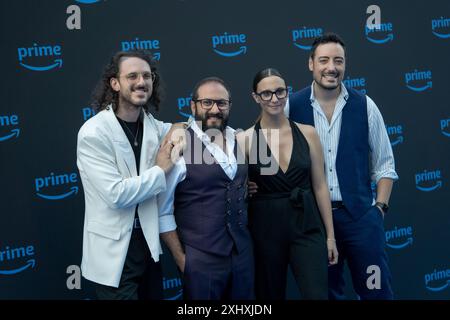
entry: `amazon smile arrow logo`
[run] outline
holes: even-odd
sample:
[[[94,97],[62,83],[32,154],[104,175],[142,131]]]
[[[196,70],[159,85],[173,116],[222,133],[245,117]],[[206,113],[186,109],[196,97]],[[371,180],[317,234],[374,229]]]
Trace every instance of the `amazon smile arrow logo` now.
[[[421,92],[432,88],[432,71],[430,70],[424,70],[420,71],[416,69],[412,72],[409,72],[405,73],[405,84],[407,88],[413,91],[417,92]],[[421,82],[426,84],[421,86],[419,85],[411,85],[411,82],[415,83],[420,82]]]
[[[443,186],[441,172],[440,170],[429,171],[425,170],[424,172],[415,174],[415,178],[416,188],[421,191],[428,192],[434,191],[435,190]],[[424,183],[428,185],[433,184],[432,186],[428,186],[426,187],[422,185]]]
[[[433,31],[432,32],[433,34],[438,37],[444,39],[450,38],[450,33],[448,34],[443,34]]]
[[[450,283],[450,280],[446,280],[448,281],[443,285],[439,287],[434,287],[426,286],[427,289],[431,291],[438,292],[438,291],[442,291],[448,287],[449,287]]]
[[[449,137],[450,137],[450,132],[448,132],[444,131],[449,129],[447,128],[450,128],[450,118],[445,118],[440,120],[440,125],[441,133],[446,136]]]
[[[404,139],[404,137],[403,136],[399,136],[396,140],[391,142],[391,146],[394,146],[398,144],[403,143]]]
[[[413,241],[412,237],[409,238],[405,240],[407,241],[401,244],[394,244],[386,243],[387,246],[394,249],[402,249],[409,245],[412,245]]]
[[[91,4],[99,2],[101,0],[76,0],[76,2],[84,4]]]
[[[167,292],[167,290],[171,292],[165,295],[168,297],[164,299],[166,300],[177,300],[181,298],[182,298],[183,294],[182,282],[180,278],[179,277],[171,278],[165,278],[164,276],[163,281],[163,290]]]
[[[4,249],[0,248],[0,275],[14,275],[24,271],[24,270],[31,269],[35,268],[36,264],[36,260],[34,257],[35,253],[33,244],[28,246],[18,247],[12,247],[6,246]],[[13,268],[2,266],[6,262],[14,262],[19,259],[22,260],[27,259],[26,262],[19,267]]]
[[[413,244],[413,228],[412,226],[400,227],[395,226],[394,228],[385,232],[385,238],[386,246],[387,246],[393,249],[402,249]],[[394,242],[399,242],[401,243],[395,244],[391,244],[392,240],[394,240]]]
[[[449,39],[450,37],[450,20],[449,18],[445,18],[442,16],[438,19],[434,19],[431,21],[432,33],[437,37],[443,39]],[[436,31],[436,29],[447,29],[447,33],[444,33]]]
[[[226,32],[221,35],[215,35],[211,37],[213,51],[217,54],[224,57],[234,57],[242,54],[246,54],[247,50],[246,41],[246,34],[229,34]],[[226,50],[225,47],[231,47],[235,48],[239,45],[239,49],[234,51]],[[220,49],[216,48],[220,45]]]
[[[62,68],[63,62],[61,55],[61,45],[39,45],[35,43],[30,47],[20,47],[17,49],[19,65],[29,70],[41,72],[48,71],[54,69],[58,69]],[[39,57],[46,57],[54,59],[51,63],[43,66],[39,66],[33,65],[30,62],[26,63],[23,61],[25,58],[35,60]]]
[[[403,126],[400,124],[396,124],[398,125],[386,125],[386,129],[389,136],[391,140],[390,139],[391,143],[391,146],[395,146],[404,142],[404,137]],[[395,136],[392,138],[391,137],[391,136]],[[396,139],[394,140],[391,139],[395,139],[394,138]]]
[[[442,181],[437,181],[437,182],[434,186],[428,187],[423,187],[416,185],[416,188],[419,190],[427,192],[433,191],[441,187],[442,185]]]
[[[191,103],[192,96],[188,96],[190,97],[181,97],[177,99],[177,103],[178,109],[179,114],[187,118],[191,117],[190,103]]]
[[[80,187],[72,185],[78,183],[78,178],[77,173],[70,173],[55,175],[52,171],[49,176],[36,178],[35,181],[35,188],[37,196],[43,199],[50,200],[54,201],[64,199],[69,197],[74,196],[78,193]],[[42,189],[45,189],[53,187],[57,187],[57,190],[62,187],[70,186],[69,191],[57,194],[50,194],[42,192]],[[66,190],[68,188],[63,188]]]
[[[302,40],[303,44],[305,41],[312,42],[314,38],[321,36],[322,36],[323,32],[323,28],[316,28],[308,27],[304,26],[304,27],[297,29],[292,30],[291,33],[292,37],[293,45],[300,49],[305,50],[309,50],[313,47],[311,45],[307,45],[298,43],[298,41]]]
[[[293,42],[295,43],[292,43],[297,47],[304,50],[309,50],[313,47],[310,45],[308,45],[304,46],[306,45],[302,45],[298,43]]]
[[[46,71],[50,70],[54,68],[61,68],[63,60],[61,59],[55,59],[53,64],[46,66],[42,66],[40,67],[36,66],[32,66],[22,63],[20,63],[20,65],[30,70],[37,71]]]
[[[223,52],[219,50],[215,49],[213,49],[216,53],[222,56],[227,57],[233,57],[241,54],[245,54],[247,49],[247,47],[245,46],[241,46],[239,50],[234,52]]]
[[[7,140],[14,137],[14,135],[17,139],[18,138],[20,133],[20,129],[12,129],[10,134],[9,134],[5,136],[0,137],[0,142],[3,141]]]
[[[428,81],[426,85],[424,86],[418,87],[414,87],[410,85],[406,85],[408,89],[418,92],[424,91],[430,88],[432,88],[432,81]]]
[[[19,116],[15,114],[11,114],[13,115],[0,115],[0,127],[6,127],[9,129],[8,127],[13,126],[18,126],[19,124]],[[13,128],[7,133],[1,136],[0,137],[0,142],[1,142],[14,138],[18,138],[20,134],[20,129],[18,128]]]
[[[366,24],[365,29],[365,31],[366,39],[371,42],[375,44],[384,44],[388,42],[393,41],[394,37],[393,31],[393,27],[392,23],[382,23],[370,28]],[[384,33],[386,37],[379,39],[377,36],[376,38],[372,37],[372,34],[378,34],[380,33]]]
[[[3,275],[13,275],[21,272],[29,268],[29,267],[34,268],[36,263],[35,260],[36,259],[29,259],[24,266],[15,269],[5,270],[0,270],[0,274]]]
[[[391,33],[389,34],[388,34],[386,38],[382,39],[374,39],[368,36],[367,35],[367,40],[368,40],[373,43],[378,44],[383,44],[393,40],[394,39],[394,35]]]
[[[58,200],[66,198],[72,195],[76,195],[78,192],[78,187],[75,186],[70,188],[71,191],[67,192],[63,194],[57,195],[44,195],[46,194],[37,193],[38,196],[45,199],[52,200]]]
[[[426,289],[427,289],[434,292],[442,291],[447,288],[450,287],[450,269],[444,269],[438,270],[434,269],[433,273],[425,274],[425,285]],[[437,283],[436,282],[444,283],[442,285],[438,286],[433,285],[432,287],[429,282]]]
[[[178,300],[178,299],[182,298],[183,294],[183,289],[179,289],[177,293],[176,294],[165,299],[166,300]]]

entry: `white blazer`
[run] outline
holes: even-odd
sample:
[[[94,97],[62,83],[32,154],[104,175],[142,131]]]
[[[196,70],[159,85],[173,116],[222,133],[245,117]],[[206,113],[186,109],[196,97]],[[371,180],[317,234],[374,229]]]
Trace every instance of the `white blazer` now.
[[[111,106],[109,106],[85,123],[79,130],[77,148],[77,164],[83,186],[85,198],[85,214],[83,240],[83,251],[81,267],[83,276],[87,279],[100,284],[118,288],[133,228],[136,204],[139,204],[138,213],[142,230],[154,261],[159,261],[159,256],[162,252],[159,237],[158,210],[157,206],[156,195],[166,189],[166,181],[164,171],[159,167],[154,165],[158,149],[161,141],[170,128],[171,124],[159,121],[144,113],[143,120],[143,136],[140,160],[140,175],[137,176],[135,157],[128,139],[118,121]]]

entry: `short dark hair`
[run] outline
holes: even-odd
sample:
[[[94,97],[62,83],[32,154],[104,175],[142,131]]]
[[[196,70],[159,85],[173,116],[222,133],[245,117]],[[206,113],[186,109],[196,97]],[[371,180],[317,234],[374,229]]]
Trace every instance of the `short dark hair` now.
[[[256,92],[257,90],[257,86],[260,81],[267,77],[273,76],[277,76],[283,79],[283,78],[278,70],[274,68],[267,68],[258,72],[255,76],[253,80],[253,92],[257,93]]]
[[[111,103],[114,111],[118,106],[118,93],[112,89],[110,82],[111,78],[119,78],[119,69],[122,59],[132,57],[140,58],[148,63],[154,76],[152,95],[148,101],[143,107],[145,112],[149,113],[151,107],[154,107],[157,112],[162,99],[163,91],[161,83],[161,79],[157,65],[157,63],[150,52],[146,50],[134,50],[130,51],[119,51],[113,55],[109,63],[105,67],[101,79],[92,93],[91,102],[90,106],[97,111],[100,111],[104,109]]]
[[[218,77],[212,76],[213,77],[208,77],[204,78],[198,82],[197,83],[194,87],[193,91],[192,92],[192,100],[194,101],[198,99],[198,91],[200,87],[207,83],[213,82],[221,84],[226,90],[228,94],[230,103],[231,101],[231,92],[229,88],[226,84],[222,79]]]
[[[338,34],[329,32],[331,33],[326,33],[321,36],[315,38],[312,44],[312,46],[310,52],[310,57],[314,59],[315,52],[317,47],[322,44],[330,43],[330,42],[339,44],[343,47],[344,51],[345,55],[346,54],[346,50],[344,41],[343,40]]]

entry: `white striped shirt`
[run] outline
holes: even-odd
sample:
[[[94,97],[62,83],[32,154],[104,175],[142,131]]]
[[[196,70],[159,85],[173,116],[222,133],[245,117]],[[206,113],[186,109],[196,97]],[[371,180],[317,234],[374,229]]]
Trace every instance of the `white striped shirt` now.
[[[341,84],[341,92],[336,102],[335,108],[332,117],[331,123],[329,123],[323,110],[314,96],[314,85],[311,86],[311,94],[310,98],[313,109],[314,123],[323,148],[327,182],[329,187],[330,195],[332,201],[341,201],[342,197],[340,192],[336,168],[336,162],[342,119],[342,111],[346,104],[348,97],[348,92],[344,85],[345,84]],[[382,178],[390,178],[397,181],[398,176],[395,170],[395,164],[392,149],[382,116],[378,108],[374,102],[370,97],[366,96],[367,100],[368,123],[369,129],[370,164],[371,166],[371,178],[376,184]],[[289,101],[287,101],[284,114],[289,115]]]

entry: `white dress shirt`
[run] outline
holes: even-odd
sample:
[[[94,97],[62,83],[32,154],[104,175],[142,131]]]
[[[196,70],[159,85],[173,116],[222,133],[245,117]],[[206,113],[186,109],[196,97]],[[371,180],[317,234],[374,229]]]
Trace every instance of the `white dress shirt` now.
[[[325,170],[328,185],[332,201],[341,201],[342,197],[339,187],[336,169],[336,162],[342,119],[342,111],[346,104],[349,94],[343,83],[341,86],[341,92],[336,102],[335,108],[330,123],[314,95],[314,81],[311,87],[311,94],[310,98],[313,111],[315,128],[320,138],[324,154]],[[369,133],[369,138],[371,174],[371,178],[376,184],[382,178],[390,178],[397,181],[398,176],[395,170],[395,164],[392,149],[382,116],[378,108],[374,102],[370,97],[366,96],[367,100],[367,106]],[[286,116],[289,116],[289,99],[286,104],[285,111]]]
[[[173,208],[175,190],[178,184],[186,178],[186,164],[184,159],[182,156],[174,166],[174,167],[166,177],[166,191],[159,194],[157,197],[159,213],[160,229],[160,233],[171,231],[176,229],[175,219],[173,215],[174,207]],[[225,132],[226,148],[227,154],[215,143],[211,142],[210,137],[200,129],[196,122],[191,118],[189,121],[190,127],[194,132],[197,138],[201,140],[204,145],[224,171],[227,176],[233,181],[237,171],[237,161],[234,154],[235,140],[235,130],[229,127],[226,127]],[[191,141],[187,141],[188,145]]]

